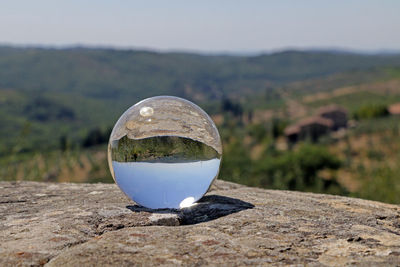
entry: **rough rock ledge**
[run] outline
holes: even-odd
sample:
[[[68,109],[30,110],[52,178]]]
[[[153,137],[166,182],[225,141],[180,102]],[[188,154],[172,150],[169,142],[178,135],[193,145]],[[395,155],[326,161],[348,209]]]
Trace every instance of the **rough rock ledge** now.
[[[59,184],[28,182],[0,182],[0,266],[42,266],[82,266],[105,265],[126,266],[134,264],[151,266],[158,265],[222,265],[226,266],[247,265],[317,265],[340,266],[353,264],[360,265],[400,266],[400,206],[358,199],[318,194],[257,189],[221,181],[217,181],[210,192],[196,206],[182,210],[150,210],[137,206],[123,195],[114,184]]]

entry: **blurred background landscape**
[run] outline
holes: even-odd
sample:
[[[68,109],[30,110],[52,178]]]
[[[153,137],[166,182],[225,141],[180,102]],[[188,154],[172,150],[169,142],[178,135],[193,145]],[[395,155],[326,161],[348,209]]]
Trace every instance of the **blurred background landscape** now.
[[[0,180],[12,181],[25,180],[53,182],[113,182],[107,165],[106,148],[110,132],[115,122],[126,109],[144,98],[159,95],[171,95],[185,98],[199,105],[212,117],[220,132],[224,149],[222,167],[218,178],[257,187],[306,191],[346,195],[400,204],[400,103],[400,65],[399,40],[400,21],[394,10],[400,11],[400,5],[393,1],[349,1],[354,8],[362,3],[364,10],[355,9],[343,18],[355,21],[352,29],[334,21],[338,14],[334,13],[322,23],[335,25],[332,42],[324,35],[310,31],[315,38],[308,41],[297,30],[292,39],[280,44],[275,39],[290,33],[287,26],[272,26],[281,36],[267,35],[262,29],[270,27],[271,22],[261,20],[244,22],[258,36],[268,36],[258,40],[235,32],[225,43],[185,42],[189,37],[171,27],[171,37],[162,36],[166,40],[172,39],[179,43],[163,43],[161,37],[142,37],[137,33],[135,40],[127,40],[114,43],[108,32],[94,34],[89,26],[81,35],[68,36],[68,29],[73,30],[77,26],[53,17],[55,7],[51,7],[39,18],[25,17],[24,12],[11,5],[6,16],[0,16],[2,21],[0,45]],[[224,13],[227,2],[222,1],[210,15],[214,25],[220,20],[228,29],[240,19],[234,13]],[[66,40],[53,32],[49,25],[43,26],[40,22],[47,19],[64,26]],[[362,18],[371,12],[384,19],[371,28]],[[177,1],[171,10],[196,14],[197,12]],[[311,1],[321,14],[332,12],[329,7]],[[240,40],[240,47],[229,46],[235,38],[248,39],[248,46]],[[27,34],[27,24],[32,24],[33,33],[47,30],[47,34]],[[258,8],[246,6],[241,12],[252,14]],[[60,7],[59,14],[69,15],[70,9]],[[292,13],[292,6],[276,7]],[[100,39],[86,39],[88,31]],[[296,20],[308,18],[308,10]],[[224,16],[230,18],[230,23],[223,22]],[[100,8],[109,8],[100,0]],[[124,21],[124,30],[130,21]],[[139,43],[147,38],[149,43]],[[188,8],[183,11],[176,6]],[[332,49],[337,46],[349,48]],[[196,15],[193,24],[196,29]]]

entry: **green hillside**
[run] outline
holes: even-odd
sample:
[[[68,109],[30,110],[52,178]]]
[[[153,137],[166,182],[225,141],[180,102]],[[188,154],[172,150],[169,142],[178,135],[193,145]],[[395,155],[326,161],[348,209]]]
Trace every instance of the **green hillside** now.
[[[390,66],[400,66],[400,56],[378,56],[321,52],[306,52],[290,51],[266,55],[248,57],[230,56],[212,56],[178,53],[161,53],[141,51],[74,48],[75,49],[49,49],[0,47],[0,87],[40,93],[49,92],[76,93],[86,97],[120,99],[125,96],[140,98],[146,97],[156,94],[173,94],[191,98],[196,97],[187,90],[188,86],[196,93],[209,97],[219,97],[223,94],[242,93],[245,87],[255,91],[263,90],[265,82],[274,83],[283,83],[337,73],[358,70],[367,70],[375,67]]]
[[[113,161],[124,162],[173,162],[175,163],[180,162],[186,162],[202,160],[209,160],[219,158],[222,156],[213,148],[201,142],[186,138],[174,136],[166,136],[146,138],[137,140],[133,140],[125,136],[120,139],[113,141],[111,145],[111,153]]]
[[[58,49],[0,47],[0,145],[0,155],[8,154],[10,150],[27,151],[38,149],[52,149],[59,146],[60,138],[67,135],[70,143],[76,143],[83,139],[90,129],[97,127],[104,130],[112,125],[124,110],[141,99],[156,95],[173,95],[183,97],[194,101],[211,113],[219,113],[223,99],[233,99],[242,103],[246,110],[261,107],[278,107],[284,104],[276,90],[299,81],[321,79],[345,73],[347,82],[353,78],[360,83],[372,75],[367,75],[362,79],[359,74],[368,71],[377,76],[382,75],[375,70],[386,66],[395,69],[400,66],[400,56],[361,55],[344,53],[287,51],[279,53],[249,57],[239,56],[215,56],[180,53],[160,53],[144,51],[81,48]],[[303,86],[299,92],[308,91]]]
[[[307,191],[348,195],[395,203],[400,203],[400,164],[399,117],[389,115],[388,106],[400,101],[400,55],[366,55],[346,53],[289,51],[257,56],[237,56],[199,55],[184,53],[159,53],[144,51],[78,48],[68,49],[48,49],[0,47],[0,180],[29,180],[63,182],[113,182],[107,163],[106,147],[111,128],[123,111],[141,99],[157,95],[175,95],[194,101],[212,115],[221,135],[224,153],[219,178],[258,187]],[[132,143],[122,138],[119,150],[113,150],[116,159],[122,161],[141,161],[209,159],[214,158],[216,152],[197,143],[160,137]],[[336,104],[348,109],[352,127],[338,135],[326,136],[317,143],[301,142],[293,147],[288,145],[283,134],[285,127],[315,113],[317,109],[330,104]]]

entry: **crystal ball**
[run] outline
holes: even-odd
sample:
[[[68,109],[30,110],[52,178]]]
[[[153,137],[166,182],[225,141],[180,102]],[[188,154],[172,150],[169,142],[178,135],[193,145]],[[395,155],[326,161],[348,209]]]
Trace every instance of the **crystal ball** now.
[[[172,208],[177,209],[191,206],[205,194],[218,175],[222,156],[222,147],[220,137],[217,129],[211,118],[199,107],[193,103],[181,98],[169,96],[157,96],[140,101],[125,111],[115,124],[110,137],[108,147],[108,162],[112,176],[119,187],[127,196],[140,205],[151,209]]]

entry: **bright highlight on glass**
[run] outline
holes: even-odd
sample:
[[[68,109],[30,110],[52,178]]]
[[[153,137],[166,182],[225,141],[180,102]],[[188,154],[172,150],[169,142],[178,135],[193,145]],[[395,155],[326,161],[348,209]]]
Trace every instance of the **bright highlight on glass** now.
[[[111,134],[108,147],[108,160],[111,173],[115,181],[123,192],[134,201],[143,206],[154,209],[165,208],[183,208],[190,207],[205,194],[218,175],[222,154],[221,142],[217,128],[208,115],[199,107],[191,102],[180,98],[167,96],[161,96],[146,99],[129,108],[119,119],[115,125]]]
[[[180,204],[180,208],[184,208],[189,207],[193,205],[194,205],[195,199],[192,197],[187,197],[189,198],[185,198]]]

